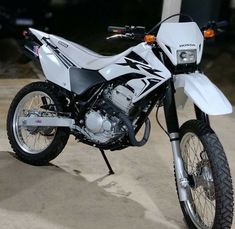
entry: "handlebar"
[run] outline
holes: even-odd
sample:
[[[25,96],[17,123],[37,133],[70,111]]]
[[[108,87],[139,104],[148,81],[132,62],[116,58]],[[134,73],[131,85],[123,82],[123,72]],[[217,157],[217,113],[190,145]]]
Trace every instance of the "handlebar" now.
[[[115,39],[119,39],[119,38],[123,39],[139,40],[143,40],[145,35],[148,34],[150,34],[150,32],[146,33],[146,31],[145,27],[141,26],[129,26],[127,25],[123,27],[117,26],[108,26],[108,32],[114,34],[106,38],[108,40]],[[215,31],[214,33],[218,34],[222,32],[223,32],[223,28],[225,28],[228,24],[228,22],[226,21],[214,22],[216,21],[209,21],[206,25],[201,28],[202,33],[206,30],[211,29]],[[170,17],[166,19],[157,24],[152,30],[149,30],[155,34],[157,29],[160,27],[161,23],[165,21],[170,18]],[[177,15],[172,15],[171,17],[179,15],[180,14],[175,14]]]
[[[125,27],[111,26],[108,27],[108,32],[113,34],[115,34],[107,38],[108,40],[113,39],[123,38],[130,39],[143,40],[144,35],[146,34],[145,29],[145,27],[141,26],[128,26],[126,25]]]

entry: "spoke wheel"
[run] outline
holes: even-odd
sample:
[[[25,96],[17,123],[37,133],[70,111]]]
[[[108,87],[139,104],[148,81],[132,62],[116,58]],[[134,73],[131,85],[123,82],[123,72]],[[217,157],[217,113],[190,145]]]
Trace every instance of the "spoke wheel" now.
[[[19,117],[35,117],[50,116],[50,113],[47,113],[43,108],[42,110],[43,104],[43,99],[47,101],[47,104],[53,105],[54,101],[45,93],[40,91],[35,91],[26,95],[22,99],[16,108],[13,120],[13,129],[16,141],[21,148],[26,152],[30,154],[36,154],[41,152],[47,148],[53,142],[57,129],[58,128],[42,127],[31,127],[25,128],[19,125]],[[49,133],[51,134],[44,134],[46,130],[50,130]],[[44,115],[40,114],[44,113]]]
[[[212,176],[210,163],[206,153],[202,144],[199,138],[193,133],[189,132],[182,137],[181,144],[182,155],[184,162],[186,171],[192,180],[190,183],[190,191],[189,195],[191,200],[186,201],[185,205],[189,213],[191,218],[196,226],[203,229],[212,228],[214,222],[215,212],[215,201],[214,184]]]
[[[190,120],[182,125],[180,129],[180,145],[182,157],[184,164],[185,170],[188,175],[189,184],[188,193],[189,200],[180,203],[184,216],[189,228],[204,229],[227,228],[231,228],[233,216],[233,190],[231,177],[228,162],[222,146],[218,138],[210,127],[198,120]]]
[[[7,123],[7,134],[11,145],[18,158],[27,163],[34,165],[42,165],[46,164],[57,156],[62,151],[66,144],[70,134],[69,128],[39,127],[41,126],[24,127],[19,124],[19,117],[56,117],[58,112],[63,112],[61,101],[64,99],[60,100],[53,86],[45,82],[36,82],[26,86],[19,91],[12,102],[8,112]]]

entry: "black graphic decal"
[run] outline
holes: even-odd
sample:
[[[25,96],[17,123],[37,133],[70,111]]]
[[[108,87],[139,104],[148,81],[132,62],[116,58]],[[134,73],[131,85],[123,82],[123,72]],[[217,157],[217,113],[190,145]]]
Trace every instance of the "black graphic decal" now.
[[[58,58],[64,65],[67,69],[68,68],[74,66],[76,67],[76,65],[74,64],[66,57],[61,53],[60,54],[59,50],[55,49],[53,50],[55,54]]]
[[[156,73],[160,72],[161,71],[154,69],[147,67],[149,68],[142,66],[143,69],[147,71],[147,72],[160,78],[164,79],[164,77],[163,77]]]
[[[142,63],[147,64],[148,64],[143,58],[136,53],[132,51],[131,53],[126,56],[128,58]]]
[[[58,54],[60,53],[54,52],[55,56],[59,59],[66,68],[69,68],[69,66],[67,62]]]
[[[146,80],[150,83],[149,84],[146,88],[145,86],[144,90],[137,96],[140,96],[150,89],[151,88],[160,82],[162,80],[159,80],[154,78],[150,78]],[[147,83],[145,82],[144,82],[145,84]]]
[[[118,65],[124,66],[128,66],[136,70],[140,70],[139,69],[137,65],[140,65],[140,63],[132,61],[131,59],[125,58],[126,63],[119,63]]]
[[[156,69],[152,69],[145,60],[135,53],[133,52],[131,52],[128,56],[124,58],[126,62],[127,63],[119,63],[116,65],[127,66],[128,66],[133,69],[137,70],[141,70],[141,68],[145,70],[149,73],[156,76],[162,78],[162,79],[165,78],[156,73],[162,72],[161,71]],[[131,59],[128,57],[136,57],[135,59]],[[142,60],[142,64],[141,62]],[[137,59],[139,60],[136,60]],[[144,62],[146,63],[143,63]]]
[[[165,45],[167,49],[168,49],[170,53],[172,53],[171,48],[169,46]]]

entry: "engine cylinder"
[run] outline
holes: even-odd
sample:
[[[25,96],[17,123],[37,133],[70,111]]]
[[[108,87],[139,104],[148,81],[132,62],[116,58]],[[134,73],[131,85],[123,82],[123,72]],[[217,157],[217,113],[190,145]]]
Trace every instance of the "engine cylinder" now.
[[[134,95],[134,93],[126,87],[119,85],[112,91],[111,98],[112,103],[122,110],[127,114],[129,113],[129,111],[133,105],[132,103],[132,99]]]

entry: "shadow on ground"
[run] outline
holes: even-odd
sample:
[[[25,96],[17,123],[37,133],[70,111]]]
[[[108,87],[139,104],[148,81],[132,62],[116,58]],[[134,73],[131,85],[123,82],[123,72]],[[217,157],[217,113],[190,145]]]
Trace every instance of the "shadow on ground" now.
[[[25,228],[35,228],[40,220],[40,228],[80,228],[84,229],[89,228],[103,229],[108,228],[149,228],[166,228],[162,225],[157,225],[149,220],[144,220],[144,209],[137,203],[126,198],[120,198],[113,196],[105,191],[95,183],[90,183],[79,175],[75,176],[68,173],[60,168],[53,165],[42,167],[36,167],[25,164],[19,161],[8,152],[0,152],[0,180],[1,184],[0,195],[0,211],[2,216],[6,215],[9,217],[1,217],[1,228],[17,228],[18,222],[22,227],[22,220],[25,220]]]

